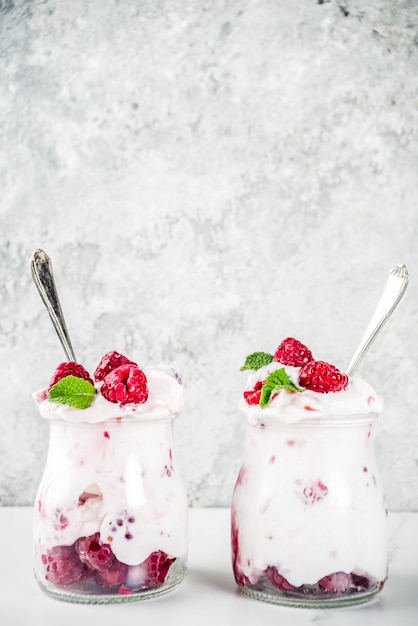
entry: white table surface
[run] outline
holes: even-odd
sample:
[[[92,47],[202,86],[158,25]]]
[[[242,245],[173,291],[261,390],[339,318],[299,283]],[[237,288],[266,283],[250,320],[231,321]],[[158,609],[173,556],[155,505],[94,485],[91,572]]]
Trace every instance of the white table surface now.
[[[271,625],[296,626],[309,624],[333,626],[418,626],[418,513],[393,513],[389,514],[390,532],[390,566],[389,577],[384,589],[373,602],[357,607],[338,609],[299,609],[275,606],[251,599],[238,592],[233,578],[230,560],[229,509],[190,509],[189,556],[188,571],[185,579],[177,589],[159,598],[140,602],[115,605],[80,605],[55,600],[43,594],[34,579],[32,572],[32,508],[0,507],[0,626],[82,626],[87,623],[96,626],[227,626]]]

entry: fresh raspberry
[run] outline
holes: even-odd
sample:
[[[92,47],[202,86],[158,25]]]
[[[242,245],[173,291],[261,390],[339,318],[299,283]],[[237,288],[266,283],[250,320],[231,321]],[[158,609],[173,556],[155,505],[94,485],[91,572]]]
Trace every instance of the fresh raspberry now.
[[[94,373],[94,379],[98,382],[103,380],[105,376],[115,369],[125,364],[138,365],[123,355],[115,351],[111,351],[103,356]]]
[[[321,590],[327,593],[334,593],[334,594],[347,592],[350,587],[351,583],[351,575],[343,572],[337,572],[330,575],[326,576],[319,580],[318,585]]]
[[[353,573],[351,576],[352,578],[352,583],[356,588],[358,591],[363,590],[368,590],[372,588],[376,583],[376,581],[373,582],[372,580],[365,576],[358,575]]]
[[[125,364],[113,370],[104,378],[101,392],[106,399],[111,402],[124,404],[133,403],[140,404],[146,402],[148,395],[148,389],[146,375],[135,365]]]
[[[321,361],[311,361],[302,367],[299,373],[299,384],[305,388],[321,393],[336,392],[341,391],[346,388],[348,381],[348,376],[340,371],[334,366],[328,363]]]
[[[291,366],[300,367],[312,360],[313,358],[311,351],[303,344],[294,338],[289,337],[283,340],[276,350],[273,360],[282,364]]]
[[[61,586],[67,586],[75,583],[84,578],[87,572],[87,567],[79,559],[75,551],[74,546],[56,546],[42,555],[42,561],[45,566],[45,576],[47,580],[56,585]]]
[[[272,584],[278,588],[283,591],[291,591],[297,588],[290,584],[285,577],[280,574],[275,566],[270,566],[267,570],[267,575]]]
[[[248,404],[253,405],[258,405],[260,401],[261,395],[261,390],[263,385],[265,381],[262,382],[260,381],[255,384],[255,385],[253,390],[248,390],[243,393],[245,399]]]
[[[114,556],[110,546],[101,542],[99,533],[95,533],[94,535],[87,537],[83,537],[77,540],[75,546],[75,550],[78,555],[81,562],[86,564],[91,569],[98,570],[100,571],[109,569],[113,562]]]
[[[128,575],[125,582],[130,587],[136,589],[141,588],[146,589],[158,586],[163,584],[167,575],[169,568],[176,558],[169,558],[165,552],[161,551],[155,551],[149,555],[145,561],[138,565],[132,566],[129,569]]]
[[[128,565],[119,561],[115,558],[112,565],[109,569],[96,572],[96,581],[103,586],[107,587],[111,587],[121,585],[125,582],[126,577],[128,570]]]
[[[147,587],[156,586],[164,583],[166,576],[171,565],[175,560],[175,558],[171,558],[163,551],[159,550],[150,554],[146,560],[142,563],[142,567],[147,571],[147,580],[146,585]]]
[[[70,361],[68,362],[63,362],[57,367],[49,384],[48,390],[52,388],[57,382],[63,378],[70,375],[74,376],[78,378],[82,378],[88,381],[93,385],[93,381],[87,371],[82,365],[75,362]]]

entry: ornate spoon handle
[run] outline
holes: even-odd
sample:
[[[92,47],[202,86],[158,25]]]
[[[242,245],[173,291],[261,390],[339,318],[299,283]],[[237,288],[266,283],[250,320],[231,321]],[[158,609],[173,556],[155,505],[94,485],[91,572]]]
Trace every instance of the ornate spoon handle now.
[[[33,279],[50,316],[52,322],[62,345],[68,361],[76,361],[59,300],[58,295],[53,276],[52,265],[49,257],[44,251],[37,249],[33,254],[30,262]]]
[[[394,310],[404,293],[408,284],[409,278],[407,267],[402,264],[397,264],[391,270],[386,285],[365,333],[346,371],[347,375],[351,376],[356,369],[370,347],[383,326]]]

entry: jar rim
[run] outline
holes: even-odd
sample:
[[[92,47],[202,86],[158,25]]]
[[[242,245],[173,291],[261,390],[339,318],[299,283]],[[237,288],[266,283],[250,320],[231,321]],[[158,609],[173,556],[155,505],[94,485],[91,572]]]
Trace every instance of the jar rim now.
[[[163,415],[157,415],[150,413],[145,413],[138,415],[134,415],[128,414],[112,417],[98,421],[77,420],[71,419],[66,419],[62,417],[52,417],[46,418],[47,422],[55,424],[81,424],[91,426],[110,424],[117,424],[121,425],[132,424],[157,423],[166,422],[171,422],[179,416],[179,413],[174,413]]]
[[[339,427],[347,426],[351,425],[356,426],[371,424],[378,420],[379,412],[363,414],[359,413],[347,414],[340,414],[324,415],[292,421],[284,421],[272,416],[267,416],[266,419],[259,418],[253,421],[248,421],[249,425],[261,427],[276,425],[284,427],[291,426],[300,427],[311,426],[316,428],[324,426]]]

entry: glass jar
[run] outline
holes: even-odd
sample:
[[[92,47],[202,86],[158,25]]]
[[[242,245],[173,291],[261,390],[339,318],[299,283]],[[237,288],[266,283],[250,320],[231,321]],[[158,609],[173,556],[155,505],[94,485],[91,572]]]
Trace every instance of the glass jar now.
[[[327,417],[305,420],[294,423],[283,423],[276,420],[260,420],[253,424],[248,424],[243,461],[234,490],[232,504],[232,550],[234,575],[240,590],[253,598],[282,605],[320,608],[359,604],[370,600],[382,589],[387,575],[388,558],[387,543],[387,511],[375,460],[372,427],[377,414]]]
[[[185,575],[187,550],[187,498],[175,459],[173,444],[173,417],[157,418],[143,415],[139,418],[120,417],[97,423],[73,422],[56,419],[51,420],[49,449],[45,468],[36,498],[34,528],[34,570],[37,581],[45,592],[62,600],[89,603],[135,601],[159,595],[176,587]]]

